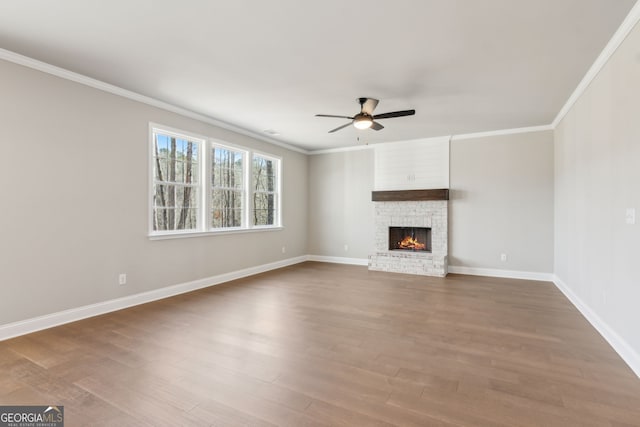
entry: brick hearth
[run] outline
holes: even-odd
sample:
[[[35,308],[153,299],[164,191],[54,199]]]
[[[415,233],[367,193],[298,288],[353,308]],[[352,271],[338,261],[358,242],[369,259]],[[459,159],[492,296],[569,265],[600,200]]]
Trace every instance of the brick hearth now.
[[[436,201],[408,201],[374,202],[375,252],[369,258],[369,269],[371,270],[443,277],[447,275],[448,231],[448,203],[446,199]],[[392,226],[401,227],[431,227],[432,253],[390,251],[388,242],[389,236],[388,228]]]

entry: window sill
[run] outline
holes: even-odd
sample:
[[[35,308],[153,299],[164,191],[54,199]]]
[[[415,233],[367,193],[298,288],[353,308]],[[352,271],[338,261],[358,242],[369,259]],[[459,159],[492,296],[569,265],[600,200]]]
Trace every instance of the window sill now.
[[[148,236],[149,240],[160,240],[173,239],[190,238],[212,236],[231,234],[236,234],[260,232],[279,231],[284,229],[283,225],[273,227],[263,227],[245,228],[227,229],[211,231],[186,231],[157,234],[149,234]]]

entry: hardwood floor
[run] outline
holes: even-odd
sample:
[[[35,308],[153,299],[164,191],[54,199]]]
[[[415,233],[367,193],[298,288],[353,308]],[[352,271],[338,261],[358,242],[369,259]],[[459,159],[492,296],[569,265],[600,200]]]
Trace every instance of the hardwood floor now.
[[[551,283],[452,275],[445,279],[370,272],[366,268],[309,262],[226,284],[0,342],[0,404],[65,405],[66,426],[110,425],[115,426],[500,426],[640,426],[640,381],[600,336]]]

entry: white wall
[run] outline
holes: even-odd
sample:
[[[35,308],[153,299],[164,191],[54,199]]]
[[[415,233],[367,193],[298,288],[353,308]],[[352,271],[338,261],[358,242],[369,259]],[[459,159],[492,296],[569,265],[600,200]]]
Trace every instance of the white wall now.
[[[1,130],[0,181],[3,186],[0,209],[0,325],[37,316],[277,261],[307,254],[307,156],[290,151],[191,119],[4,61],[0,61],[0,114]],[[147,237],[148,223],[148,125],[150,121],[251,147],[283,157],[283,215],[285,230],[168,240],[150,241]],[[116,279],[121,272],[128,273],[128,285],[119,286]],[[287,246],[287,254],[280,253],[282,245]]]
[[[616,348],[640,375],[640,312],[637,307],[640,300],[640,222],[629,226],[625,221],[626,208],[636,208],[640,214],[640,26],[634,29],[555,130],[555,274],[594,324],[600,324],[600,330],[609,330],[608,338],[618,342]]]
[[[449,236],[449,265],[476,268],[542,273],[552,273],[553,266],[553,132],[544,131],[451,141]],[[501,254],[507,254],[507,262],[501,261]]]
[[[370,198],[374,183],[374,157],[373,150],[364,150],[332,153],[309,156],[309,253],[313,255],[366,259],[372,251],[374,243],[373,222],[373,203]],[[344,245],[348,245],[348,250],[344,250]]]
[[[431,138],[385,144],[377,144],[374,148],[374,191],[412,190],[433,189],[444,189],[449,188],[449,153],[450,149],[448,136],[439,138]]]
[[[451,197],[449,204],[449,264],[455,266],[528,272],[549,273],[553,272],[553,132],[546,131],[455,141],[451,142],[450,167]],[[366,259],[373,251],[373,206],[371,195],[374,185],[374,158],[372,148],[355,151],[330,153],[310,156],[309,173],[310,202],[309,219],[309,253],[315,255]],[[504,251],[508,256],[508,262],[500,262],[500,255]],[[349,245],[349,252],[342,249],[345,243]]]

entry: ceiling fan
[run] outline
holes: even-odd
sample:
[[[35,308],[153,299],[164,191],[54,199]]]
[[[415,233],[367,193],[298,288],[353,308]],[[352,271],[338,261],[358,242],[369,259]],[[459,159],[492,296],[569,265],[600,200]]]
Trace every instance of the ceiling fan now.
[[[342,129],[352,124],[358,129],[366,129],[370,128],[374,130],[379,131],[385,127],[374,120],[376,120],[399,117],[414,115],[416,110],[407,110],[378,114],[374,115],[373,112],[379,101],[376,99],[363,97],[358,99],[361,109],[359,113],[352,117],[347,116],[335,115],[316,114],[316,117],[343,118],[351,120],[352,121],[329,131],[329,133],[332,133]]]

